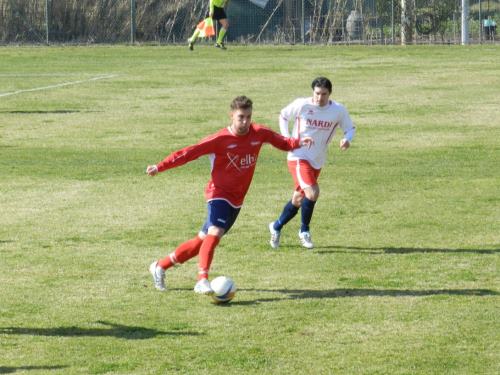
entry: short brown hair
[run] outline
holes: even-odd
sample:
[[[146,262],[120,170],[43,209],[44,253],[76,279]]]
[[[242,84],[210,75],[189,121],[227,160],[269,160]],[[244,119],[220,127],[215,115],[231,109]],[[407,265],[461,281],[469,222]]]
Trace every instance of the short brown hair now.
[[[245,96],[239,96],[235,98],[234,98],[230,105],[231,112],[240,109],[252,109],[253,107],[253,103],[251,99]]]

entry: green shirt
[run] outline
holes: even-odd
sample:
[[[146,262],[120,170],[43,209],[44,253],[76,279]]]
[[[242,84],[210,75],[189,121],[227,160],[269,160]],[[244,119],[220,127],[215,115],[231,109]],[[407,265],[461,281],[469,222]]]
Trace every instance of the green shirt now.
[[[210,0],[210,12],[213,12],[215,6],[219,8],[224,8],[227,4],[229,0]]]

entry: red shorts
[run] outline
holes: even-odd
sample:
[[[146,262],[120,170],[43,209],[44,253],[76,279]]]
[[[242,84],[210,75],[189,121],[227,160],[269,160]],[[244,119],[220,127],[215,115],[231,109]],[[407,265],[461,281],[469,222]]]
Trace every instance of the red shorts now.
[[[304,160],[296,160],[290,161],[289,159],[288,163],[288,167],[289,171],[293,178],[295,185],[295,191],[303,193],[304,188],[316,185],[321,171],[321,169],[316,169],[312,167],[308,161]]]

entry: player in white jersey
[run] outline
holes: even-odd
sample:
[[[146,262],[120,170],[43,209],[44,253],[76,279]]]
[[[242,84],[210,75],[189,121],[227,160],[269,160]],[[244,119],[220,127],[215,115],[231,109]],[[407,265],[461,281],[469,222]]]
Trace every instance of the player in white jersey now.
[[[310,137],[314,140],[313,146],[308,149],[304,148],[293,150],[288,153],[288,169],[294,180],[295,188],[291,199],[285,206],[279,218],[269,224],[269,230],[271,234],[270,244],[272,248],[278,248],[280,239],[281,230],[301,209],[301,227],[299,231],[299,236],[302,246],[310,249],[314,247],[311,238],[309,228],[315,205],[320,193],[318,178],[327,156],[328,145],[332,140],[337,129],[341,128],[344,134],[339,146],[341,150],[348,150],[355,134],[355,128],[346,108],[342,105],[330,99],[332,84],[330,80],[324,77],[317,77],[312,83],[312,97],[297,99],[281,110],[279,122],[282,136],[290,137],[289,124],[293,122],[292,136],[297,138]]]

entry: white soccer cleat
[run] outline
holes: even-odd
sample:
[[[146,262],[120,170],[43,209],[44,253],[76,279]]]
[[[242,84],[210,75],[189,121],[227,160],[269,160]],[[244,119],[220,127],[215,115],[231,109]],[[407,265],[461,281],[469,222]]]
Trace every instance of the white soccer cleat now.
[[[162,268],[158,266],[158,262],[156,261],[150,265],[149,270],[153,277],[154,284],[155,288],[159,290],[160,291],[164,291],[166,290],[165,279],[165,270]]]
[[[279,247],[280,241],[280,236],[281,232],[274,229],[274,222],[271,222],[269,225],[269,229],[271,236],[270,240],[269,242],[272,248],[275,249]]]
[[[208,279],[200,279],[196,284],[194,288],[194,292],[198,294],[209,295],[213,294],[214,292],[211,287],[209,282]]]
[[[302,246],[308,249],[312,249],[314,246],[312,242],[311,236],[309,232],[299,232],[299,238],[301,242]]]

